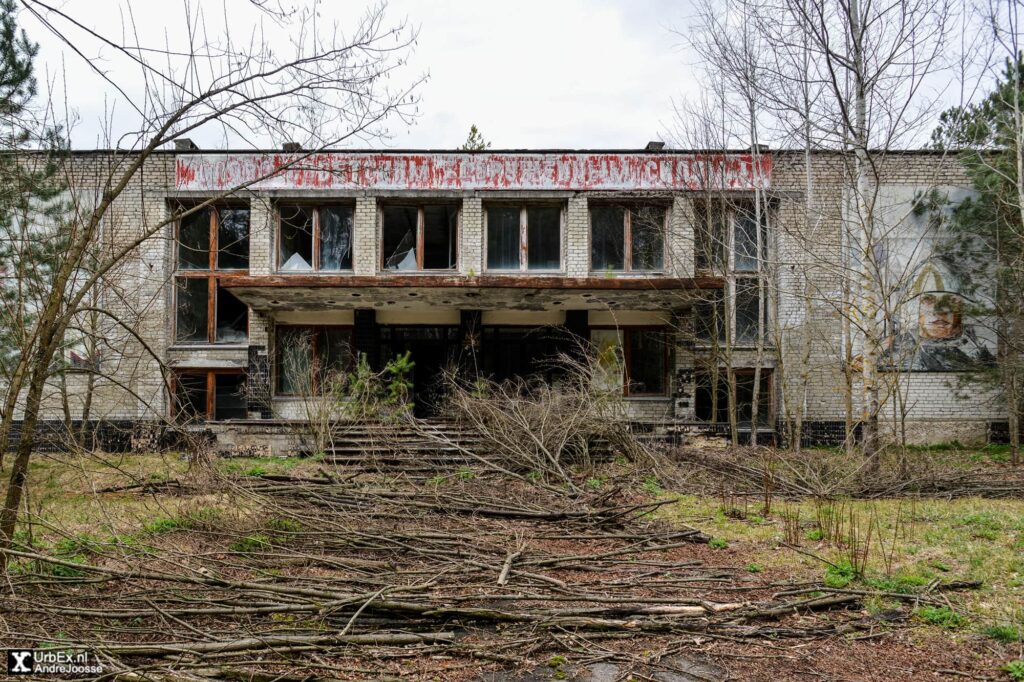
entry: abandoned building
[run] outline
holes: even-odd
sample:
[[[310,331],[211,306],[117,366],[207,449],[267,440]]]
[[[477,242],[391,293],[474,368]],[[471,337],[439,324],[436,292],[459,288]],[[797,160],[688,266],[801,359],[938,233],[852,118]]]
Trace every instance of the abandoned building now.
[[[668,150],[655,143],[641,150],[611,151],[203,151],[184,141],[151,157],[106,219],[105,240],[128,240],[184,208],[216,196],[217,201],[146,239],[106,285],[105,304],[133,321],[155,358],[135,339],[112,328],[90,351],[70,347],[70,368],[102,368],[93,382],[89,420],[124,424],[187,413],[220,434],[259,433],[284,420],[301,419],[299,387],[309,385],[284,358],[289,353],[312,355],[324,366],[347,367],[360,354],[374,367],[403,352],[411,353],[414,409],[418,416],[436,415],[438,375],[447,365],[470,362],[474,370],[498,379],[546,372],[550,356],[580,338],[618,357],[617,381],[634,422],[654,431],[724,428],[731,381],[739,430],[749,433],[755,392],[758,396],[758,431],[769,438],[798,414],[808,442],[842,441],[848,417],[844,389],[858,350],[840,311],[844,163],[838,153],[813,153],[814,197],[808,197],[805,153],[761,150],[712,154]],[[937,188],[954,195],[969,184],[955,161],[927,151],[888,156],[879,200],[899,215],[890,256],[910,270],[907,319],[893,320],[882,371],[901,377],[887,392],[883,418],[893,427],[898,411],[912,441],[983,440],[998,431],[1006,416],[997,396],[987,387],[963,385],[964,368],[992,353],[992,341],[944,301],[957,294],[955,269],[944,257],[920,251],[929,222],[907,208],[919,194]],[[75,153],[77,190],[92,190],[118,161],[116,152]],[[70,372],[64,398],[51,391],[49,418],[80,414],[85,378]]]

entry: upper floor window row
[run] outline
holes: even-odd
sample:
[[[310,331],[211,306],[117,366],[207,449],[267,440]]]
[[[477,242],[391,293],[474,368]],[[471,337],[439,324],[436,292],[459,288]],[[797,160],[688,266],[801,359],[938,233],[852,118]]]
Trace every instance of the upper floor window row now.
[[[246,270],[249,266],[250,210],[246,207],[226,205],[222,206],[209,206],[189,212],[178,221],[177,247],[178,270]]]
[[[629,271],[649,272],[663,269],[667,212],[665,207],[653,205],[626,206],[610,205],[595,205],[590,209],[591,227],[591,271]]]

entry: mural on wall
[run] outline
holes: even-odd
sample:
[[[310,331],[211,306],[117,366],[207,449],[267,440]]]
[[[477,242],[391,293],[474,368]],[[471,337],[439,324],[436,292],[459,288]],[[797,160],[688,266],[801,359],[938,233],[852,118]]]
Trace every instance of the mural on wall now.
[[[929,193],[927,210],[921,206],[926,189],[891,185],[880,190],[881,220],[884,225],[898,227],[888,231],[882,261],[890,286],[890,315],[886,325],[886,336],[881,364],[882,369],[918,372],[952,372],[970,370],[994,361],[996,348],[994,334],[977,311],[983,307],[984,291],[967,284],[985,266],[950,253],[950,239],[943,226],[952,208],[969,194],[968,189],[945,187]]]

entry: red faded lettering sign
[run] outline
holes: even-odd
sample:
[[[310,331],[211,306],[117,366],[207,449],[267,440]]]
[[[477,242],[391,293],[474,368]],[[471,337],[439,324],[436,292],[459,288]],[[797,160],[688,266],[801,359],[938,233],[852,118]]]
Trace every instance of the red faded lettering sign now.
[[[265,189],[492,190],[692,190],[711,189],[740,190],[767,189],[770,185],[772,162],[771,155],[726,154],[532,153],[427,153],[322,152],[316,153],[235,153],[183,154],[176,157],[176,186],[178,190],[220,191],[238,188]]]

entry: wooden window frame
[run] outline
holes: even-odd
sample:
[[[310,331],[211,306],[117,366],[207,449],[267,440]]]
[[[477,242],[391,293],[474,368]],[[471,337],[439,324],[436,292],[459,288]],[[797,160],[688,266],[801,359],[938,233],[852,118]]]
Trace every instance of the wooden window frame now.
[[[299,324],[280,324],[275,326],[274,333],[274,358],[271,378],[274,396],[290,398],[301,397],[300,394],[283,392],[279,390],[279,379],[281,371],[280,361],[281,345],[279,341],[281,332],[287,330],[306,330],[312,333],[311,345],[311,353],[315,357],[318,349],[320,333],[326,329],[342,329],[347,330],[354,350],[354,325],[348,324],[327,324],[321,325]],[[311,375],[311,386],[317,377]],[[357,355],[353,353],[353,361]]]
[[[624,264],[622,270],[614,269],[608,272],[655,274],[664,272],[667,259],[667,241],[670,207],[661,203],[637,203],[623,204],[595,202],[588,206],[589,230],[588,267],[591,272],[595,272],[593,264],[593,208],[623,208]],[[661,208],[663,212],[662,227],[662,267],[655,269],[634,269],[632,262],[632,213],[646,207],[654,207]]]
[[[378,205],[378,266],[382,273],[397,274],[406,274],[420,272],[455,272],[459,270],[461,254],[460,246],[462,230],[462,206],[456,202],[436,201],[423,203],[409,202],[389,202]],[[384,251],[383,235],[384,229],[384,210],[388,207],[396,207],[415,208],[417,212],[416,241],[416,270],[403,270],[386,268],[386,255]],[[428,269],[424,267],[425,225],[425,209],[429,206],[450,206],[456,210],[456,226],[454,238],[455,248],[455,262],[453,266],[448,268],[432,268]]]
[[[559,273],[565,271],[565,239],[566,207],[564,202],[551,202],[535,201],[526,203],[493,201],[482,205],[484,226],[483,245],[482,244],[483,266],[485,271],[496,273]],[[519,208],[520,216],[519,265],[518,269],[502,268],[492,269],[487,266],[488,260],[489,209],[493,207]],[[529,235],[528,212],[530,208],[555,208],[559,208],[559,267],[552,269],[529,269],[528,239]]]
[[[623,383],[623,397],[639,397],[666,398],[670,396],[670,380],[672,375],[669,365],[671,357],[670,352],[670,345],[668,341],[670,328],[664,325],[632,325],[626,326],[604,325],[593,325],[588,327],[589,331],[599,330],[614,330],[622,333],[623,373],[622,379]],[[661,332],[665,340],[664,347],[664,391],[656,393],[635,393],[630,390],[631,382],[629,369],[632,356],[632,341],[629,337],[633,331],[656,331]]]
[[[179,253],[181,218],[175,221],[174,240],[175,284],[172,297],[173,323],[172,337],[175,345],[184,345],[195,346],[207,344],[214,345],[237,345],[237,342],[217,342],[216,337],[216,325],[217,293],[219,280],[226,275],[248,275],[249,268],[231,268],[219,269],[217,263],[219,252],[219,210],[224,209],[241,209],[250,207],[240,204],[219,203],[209,205],[202,210],[210,210],[210,244],[207,269],[180,269]],[[177,336],[177,317],[178,301],[177,282],[182,279],[207,279],[207,338],[205,342],[179,340]],[[251,208],[250,210],[250,238],[251,236]],[[250,331],[247,319],[247,337]]]
[[[178,418],[177,392],[179,376],[184,374],[193,375],[205,375],[206,385],[206,395],[205,414],[199,417],[204,422],[217,421],[215,417],[216,377],[220,375],[230,375],[235,376],[244,375],[245,371],[240,368],[193,368],[183,367],[175,369],[170,378],[170,417],[172,421]]]
[[[339,202],[321,203],[306,201],[280,201],[275,204],[276,220],[276,226],[274,238],[274,254],[275,272],[286,276],[299,275],[308,275],[314,273],[348,273],[353,272],[355,265],[355,205],[351,203]],[[282,225],[281,208],[291,206],[311,209],[313,213],[313,226],[312,237],[311,270],[305,271],[281,271],[281,239]],[[352,246],[351,267],[337,270],[322,270],[319,265],[320,257],[320,243],[321,211],[329,208],[347,208],[352,211],[353,217],[350,237]]]

